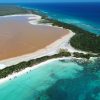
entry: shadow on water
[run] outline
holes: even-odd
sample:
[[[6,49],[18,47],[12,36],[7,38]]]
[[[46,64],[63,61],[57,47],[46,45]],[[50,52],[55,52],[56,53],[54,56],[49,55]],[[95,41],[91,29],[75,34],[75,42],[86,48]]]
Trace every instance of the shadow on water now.
[[[73,79],[64,79],[58,80],[55,84],[48,88],[48,89],[44,94],[39,97],[39,100],[96,100],[95,97],[96,96],[97,96],[99,92],[100,94],[100,88],[97,84],[96,86],[97,83],[98,85],[100,82],[97,82],[95,83],[95,81],[97,78],[96,76],[88,75],[84,75],[84,73],[81,77]],[[92,85],[94,84],[96,85],[94,86],[90,86]]]
[[[100,100],[100,79],[99,75],[100,77],[100,70],[99,72],[100,66],[99,62],[100,63],[99,61],[97,64],[97,60],[96,63],[96,64],[94,63],[90,65],[89,63],[87,65],[82,72],[82,73],[79,77],[72,79],[60,79],[54,84],[50,87],[44,92],[40,95],[39,96],[36,100]],[[94,69],[98,69],[99,70],[93,70],[93,67],[91,66],[94,66],[94,68]],[[95,67],[94,65],[96,65]],[[88,71],[87,69],[88,67]],[[97,74],[98,72],[99,74]],[[90,69],[89,67],[90,66]]]

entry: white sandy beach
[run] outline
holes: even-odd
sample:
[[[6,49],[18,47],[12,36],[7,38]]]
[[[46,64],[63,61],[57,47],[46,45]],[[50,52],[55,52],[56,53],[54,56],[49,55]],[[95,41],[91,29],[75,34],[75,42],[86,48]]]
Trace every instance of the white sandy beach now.
[[[56,58],[45,61],[39,64],[35,65],[31,67],[26,68],[23,70],[17,73],[14,73],[10,75],[5,78],[0,79],[0,84],[2,84],[6,82],[14,79],[22,75],[27,73],[40,67],[45,64],[47,64],[53,61],[65,59],[69,59],[69,60],[73,58],[74,57],[64,57],[60,58]]]

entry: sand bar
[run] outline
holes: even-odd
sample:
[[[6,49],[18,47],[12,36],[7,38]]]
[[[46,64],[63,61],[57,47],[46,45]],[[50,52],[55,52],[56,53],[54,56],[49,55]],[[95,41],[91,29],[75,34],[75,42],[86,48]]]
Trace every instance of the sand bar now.
[[[63,57],[61,58],[51,59],[43,62],[34,66],[26,68],[23,70],[19,72],[15,73],[14,73],[10,75],[5,78],[0,79],[0,84],[2,84],[8,81],[15,79],[20,76],[24,74],[29,74],[27,73],[38,68],[45,64],[47,64],[53,61],[55,61],[64,59],[68,60],[67,59],[69,60],[73,58],[74,57]]]

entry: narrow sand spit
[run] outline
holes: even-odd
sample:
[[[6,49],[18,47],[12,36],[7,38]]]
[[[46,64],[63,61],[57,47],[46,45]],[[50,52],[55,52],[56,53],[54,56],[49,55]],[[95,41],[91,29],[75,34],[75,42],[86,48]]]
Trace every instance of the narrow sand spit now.
[[[20,76],[27,73],[40,67],[45,64],[47,64],[53,61],[65,59],[69,59],[69,60],[73,58],[74,57],[63,57],[61,58],[51,59],[43,62],[39,64],[35,65],[31,67],[26,68],[23,70],[19,72],[15,73],[14,73],[10,75],[5,78],[0,79],[0,84],[2,84],[8,81],[15,79]]]

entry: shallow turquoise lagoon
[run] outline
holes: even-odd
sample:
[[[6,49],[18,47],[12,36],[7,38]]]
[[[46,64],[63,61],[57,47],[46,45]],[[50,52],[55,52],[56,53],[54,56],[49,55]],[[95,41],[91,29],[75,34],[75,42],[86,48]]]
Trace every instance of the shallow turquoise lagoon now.
[[[1,85],[0,86],[0,100],[100,100],[100,60],[95,60],[86,62],[75,60],[61,60],[63,61],[58,60],[56,61],[52,61],[54,62],[43,65],[39,68],[34,70],[19,77],[13,80],[11,80]]]

